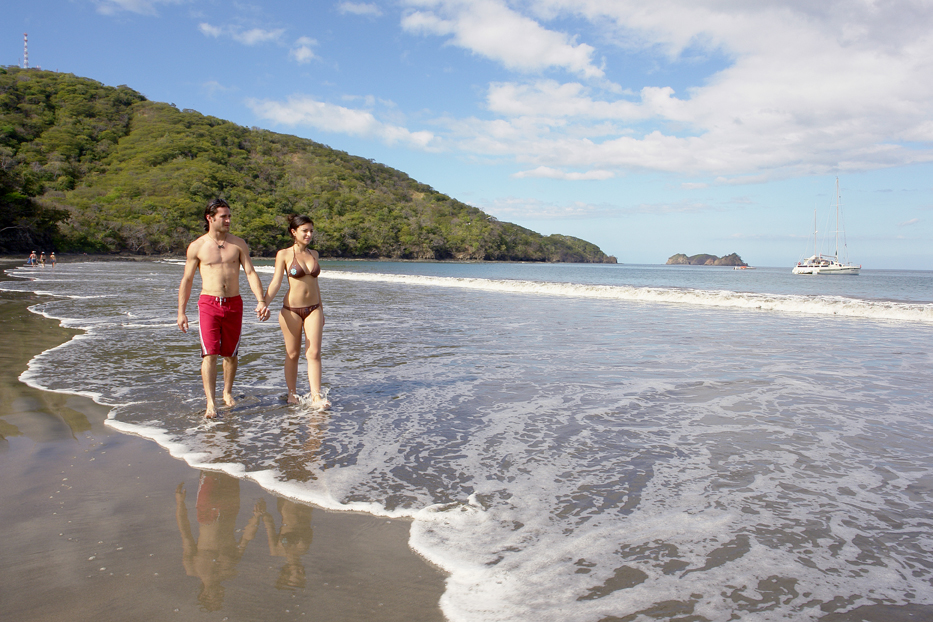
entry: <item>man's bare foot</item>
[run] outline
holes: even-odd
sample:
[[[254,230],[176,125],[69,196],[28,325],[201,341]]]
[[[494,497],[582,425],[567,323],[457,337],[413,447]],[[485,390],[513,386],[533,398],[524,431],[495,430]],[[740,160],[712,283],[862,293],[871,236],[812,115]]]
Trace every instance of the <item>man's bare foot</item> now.
[[[230,408],[236,405],[236,401],[232,395],[232,394],[228,393],[224,393],[223,398],[224,403],[226,407]]]
[[[298,395],[294,393],[289,392],[287,398],[287,404],[298,404],[300,400]]]

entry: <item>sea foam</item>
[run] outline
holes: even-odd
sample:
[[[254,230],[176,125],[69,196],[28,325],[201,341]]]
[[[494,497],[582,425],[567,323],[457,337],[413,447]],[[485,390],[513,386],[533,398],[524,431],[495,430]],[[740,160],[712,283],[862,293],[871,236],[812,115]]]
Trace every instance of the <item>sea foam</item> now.
[[[712,308],[776,312],[816,316],[823,315],[933,324],[933,304],[915,304],[884,301],[873,301],[837,296],[812,296],[746,293],[733,291],[598,285],[535,281],[445,277],[367,273],[329,270],[322,273],[323,278],[365,282],[376,282],[428,287],[454,288],[503,293],[584,298],[631,302],[688,305]]]

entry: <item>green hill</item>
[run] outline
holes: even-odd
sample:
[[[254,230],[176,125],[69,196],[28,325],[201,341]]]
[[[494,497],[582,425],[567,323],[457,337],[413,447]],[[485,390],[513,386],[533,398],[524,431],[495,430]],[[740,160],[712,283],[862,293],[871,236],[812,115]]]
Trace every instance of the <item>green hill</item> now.
[[[327,257],[595,262],[616,262],[589,242],[568,236],[544,236],[513,224],[505,223],[414,180],[401,171],[300,138],[236,124],[164,103],[153,102],[126,86],[109,87],[92,80],[49,71],[0,66],[0,252],[43,250],[152,254],[179,253],[201,232],[203,204],[215,196],[224,196],[234,209],[234,233],[246,239],[256,255],[267,256],[291,242],[285,231],[287,214],[308,213],[316,220],[314,247]]]

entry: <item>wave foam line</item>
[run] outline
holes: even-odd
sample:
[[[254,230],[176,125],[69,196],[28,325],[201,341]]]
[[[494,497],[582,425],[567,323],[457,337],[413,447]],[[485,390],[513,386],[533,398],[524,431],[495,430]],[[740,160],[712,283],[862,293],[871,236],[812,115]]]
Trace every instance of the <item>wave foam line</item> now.
[[[357,512],[394,519],[412,519],[420,515],[423,511],[402,509],[388,510],[380,503],[359,501],[341,502],[332,495],[326,484],[326,479],[322,478],[318,488],[309,488],[307,484],[286,479],[281,473],[271,469],[252,471],[247,471],[244,465],[232,462],[217,462],[211,453],[193,449],[183,440],[155,426],[125,422],[111,416],[105,421],[105,425],[122,432],[151,440],[169,452],[172,457],[182,460],[195,469],[223,472],[238,479],[247,479],[253,481],[271,493],[332,511]],[[338,468],[329,473],[329,477],[339,477],[342,469]],[[217,425],[206,420],[197,425]]]
[[[571,297],[632,302],[660,303],[690,305],[712,308],[771,311],[805,315],[822,315],[926,323],[933,324],[933,304],[916,304],[887,301],[874,301],[836,296],[812,296],[746,293],[723,290],[708,290],[583,284],[516,280],[503,280],[457,277],[444,277],[327,271],[321,274],[327,278],[365,282],[394,283],[408,285],[470,289],[490,292]]]

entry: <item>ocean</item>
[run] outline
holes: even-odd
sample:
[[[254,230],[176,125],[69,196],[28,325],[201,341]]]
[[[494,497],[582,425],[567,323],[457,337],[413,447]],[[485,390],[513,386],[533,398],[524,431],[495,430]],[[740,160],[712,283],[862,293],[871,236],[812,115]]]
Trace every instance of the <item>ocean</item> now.
[[[410,547],[449,573],[440,607],[450,621],[812,620],[865,607],[933,604],[933,272],[863,270],[860,276],[793,276],[789,267],[736,270],[719,267],[493,263],[322,262],[321,286],[325,312],[322,379],[334,407],[325,413],[285,404],[282,336],[275,318],[262,324],[248,315],[254,304],[244,279],[241,285],[247,309],[235,392],[239,404],[214,423],[204,420],[197,331],[182,334],[174,325],[180,261],[63,263],[53,268],[16,268],[0,287],[49,295],[31,310],[86,332],[34,358],[20,379],[40,389],[86,395],[113,407],[108,425],[155,441],[192,466],[254,480],[271,492],[322,507],[412,519]],[[272,274],[269,262],[257,262],[265,285]],[[188,318],[196,320],[197,278]],[[302,362],[298,388],[308,391]]]

